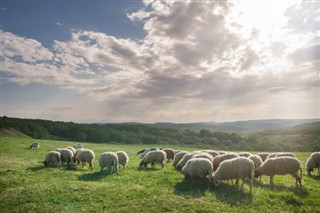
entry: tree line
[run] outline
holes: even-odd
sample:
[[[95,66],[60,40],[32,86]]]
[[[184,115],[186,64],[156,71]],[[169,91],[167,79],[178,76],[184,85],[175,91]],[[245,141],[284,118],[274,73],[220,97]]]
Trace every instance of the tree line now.
[[[0,118],[0,128],[12,128],[35,139],[67,140],[72,141],[102,143],[139,144],[176,145],[187,145],[213,149],[226,150],[266,151],[320,151],[320,122],[302,125],[285,129],[278,129],[247,133],[245,132],[211,132],[207,129],[203,129],[198,132],[188,130],[180,131],[172,129],[168,129],[156,128],[141,124],[131,124],[127,123],[119,124],[81,124],[70,122],[53,121],[36,119],[28,119],[12,118],[4,116]]]

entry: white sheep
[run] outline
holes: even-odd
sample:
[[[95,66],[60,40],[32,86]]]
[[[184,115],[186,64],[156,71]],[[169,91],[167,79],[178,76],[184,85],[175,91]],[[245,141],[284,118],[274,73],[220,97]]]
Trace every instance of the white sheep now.
[[[191,158],[182,169],[181,172],[185,175],[185,179],[192,178],[200,178],[205,179],[208,174],[209,176],[209,181],[211,181],[213,170],[212,162],[209,160],[205,158]]]
[[[175,157],[173,163],[173,165],[176,169],[176,167],[179,162],[183,157],[185,155],[191,152],[185,151],[181,151],[179,152],[175,155]]]
[[[311,175],[311,171],[312,173],[314,168],[318,168],[318,175],[320,175],[320,152],[315,152],[311,154],[307,160],[306,164],[307,170],[308,175]]]
[[[141,166],[147,167],[148,164],[151,164],[153,168],[154,167],[155,167],[156,162],[157,163],[161,164],[161,169],[163,168],[167,160],[166,152],[165,152],[161,150],[154,150],[149,152],[144,156],[140,162],[139,167],[143,167]]]
[[[103,171],[103,168],[106,167],[107,167],[107,172],[108,174],[112,174],[114,172],[118,174],[119,174],[118,171],[119,164],[118,161],[118,155],[116,153],[112,152],[105,152],[101,154],[99,158],[99,166],[101,167],[101,171]]]
[[[141,160],[148,152],[152,151],[159,150],[159,148],[146,148],[148,149],[144,149],[137,152],[137,156],[139,153],[140,155]]]
[[[239,155],[235,153],[227,153],[225,154],[224,154],[214,157],[213,162],[213,167],[214,171],[216,171],[222,161],[223,162],[225,160],[227,160],[233,158],[239,157]]]
[[[260,156],[258,155],[252,155],[247,158],[251,159],[254,163],[255,168],[258,168],[261,164],[262,166],[263,162]]]
[[[51,165],[61,167],[61,154],[59,152],[55,151],[51,151],[49,152],[48,152],[43,163],[44,163],[45,167],[47,167]]]
[[[219,152],[212,150],[203,150],[203,152],[207,153],[211,155],[212,155],[213,158],[220,155]]]
[[[296,186],[299,181],[300,186],[302,186],[301,183],[302,175],[301,164],[299,160],[293,157],[279,157],[277,158],[270,158],[265,161],[261,166],[256,169],[255,168],[254,174],[256,178],[260,176],[265,175],[270,176],[270,184],[273,185],[273,177],[276,175],[284,175],[289,174],[296,178]],[[300,170],[300,176],[297,175]]]
[[[66,147],[66,148],[71,150],[75,156],[77,150],[73,147],[71,146],[70,146]]]
[[[241,189],[242,189],[246,179],[247,177],[250,181],[250,193],[252,193],[253,179],[254,165],[253,161],[245,157],[238,157],[226,160],[225,160],[220,164],[216,172],[213,174],[212,179],[214,185],[217,186],[221,183],[222,180],[237,179],[241,179],[242,181]]]
[[[76,149],[82,149],[83,147],[83,145],[81,144],[75,144],[74,147]]]
[[[193,155],[191,158],[191,159],[194,158],[205,158],[209,160],[210,160],[211,164],[213,163],[213,159],[214,159],[209,153],[203,152],[202,153],[198,153]]]
[[[66,148],[58,148],[54,151],[58,151],[61,155],[61,161],[63,166],[65,162],[66,164],[67,162],[67,164],[70,169],[71,165],[70,164],[72,163],[74,156],[73,152],[70,149]]]
[[[30,149],[34,148],[38,148],[36,149],[40,148],[40,142],[33,142],[30,147]]]
[[[120,165],[121,164],[123,167],[124,169],[125,167],[128,163],[129,162],[129,158],[128,154],[124,151],[117,151],[116,153],[118,157],[118,161]]]
[[[90,167],[92,171],[93,169],[93,162],[95,158],[95,155],[93,151],[89,149],[78,149],[74,159],[77,160],[77,161],[82,163],[82,167],[84,166],[85,162],[89,163],[89,169]]]
[[[163,148],[165,149],[161,149],[166,152],[167,156],[167,160],[169,161],[170,160],[174,160],[175,154],[175,150],[171,148]]]
[[[291,157],[295,157],[295,155],[293,153],[289,152],[284,152],[286,153],[281,153],[276,155],[275,157],[286,157],[284,156]]]
[[[249,152],[242,152],[238,153],[239,156],[246,157],[248,158],[250,155],[253,155]]]
[[[185,154],[182,158],[178,163],[175,168],[177,169],[175,170],[181,171],[182,168],[186,165],[187,161],[191,159],[193,155],[200,153],[201,152],[193,152],[191,153]]]
[[[266,160],[269,155],[269,153],[265,152],[261,152],[263,153],[259,153],[256,155],[260,156],[263,162]]]

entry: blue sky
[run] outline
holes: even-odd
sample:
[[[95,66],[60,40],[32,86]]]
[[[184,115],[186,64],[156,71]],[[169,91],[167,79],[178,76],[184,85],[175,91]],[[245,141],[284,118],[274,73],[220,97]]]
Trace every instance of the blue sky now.
[[[164,121],[179,122],[222,121],[276,118],[319,118],[320,99],[319,90],[319,20],[320,14],[319,1],[266,1],[262,2],[246,1],[135,1],[3,1],[1,3],[1,115],[16,117],[85,122],[125,122],[129,121],[148,122]]]

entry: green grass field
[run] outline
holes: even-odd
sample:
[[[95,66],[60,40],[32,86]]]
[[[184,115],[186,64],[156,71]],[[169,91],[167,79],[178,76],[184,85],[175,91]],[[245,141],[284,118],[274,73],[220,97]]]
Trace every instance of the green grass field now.
[[[135,152],[141,149],[153,145],[123,145],[84,143],[85,147],[94,150],[96,157],[93,172],[87,167],[82,168],[79,164],[73,169],[45,168],[42,162],[47,152],[60,147],[65,147],[75,144],[74,142],[40,140],[40,149],[28,149],[34,139],[24,138],[0,138],[1,151],[0,166],[0,191],[1,195],[0,212],[9,212],[320,212],[320,176],[306,176],[305,163],[310,153],[295,153],[298,159],[302,162],[303,170],[303,188],[296,187],[294,178],[290,176],[276,176],[274,180],[276,187],[270,188],[268,176],[262,178],[263,184],[255,181],[252,196],[247,184],[242,192],[238,186],[232,186],[225,183],[217,188],[210,188],[208,184],[197,181],[183,181],[183,174],[174,170],[170,161],[161,171],[159,165],[154,169],[138,169],[139,159]],[[127,168],[123,170],[121,166],[119,175],[106,175],[106,171],[100,172],[98,165],[98,159],[101,153],[107,151],[118,151],[125,150],[129,155],[130,160]],[[175,149],[196,150],[194,147],[170,146]]]

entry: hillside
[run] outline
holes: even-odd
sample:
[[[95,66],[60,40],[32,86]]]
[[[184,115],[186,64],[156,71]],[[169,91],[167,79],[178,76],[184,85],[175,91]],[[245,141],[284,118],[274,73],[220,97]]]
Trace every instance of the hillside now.
[[[244,150],[248,151],[252,150],[267,151],[316,151],[320,150],[320,122],[299,125],[294,127],[247,132],[213,131],[206,129],[202,129],[199,131],[184,130],[179,131],[175,129],[165,128],[156,128],[146,125],[133,123],[121,124],[78,124],[71,122],[64,122],[33,119],[24,119],[4,117],[0,117],[0,123],[1,135],[7,131],[7,129],[11,129],[11,132],[16,132],[12,137],[18,136],[17,132],[20,132],[30,137],[37,139],[65,140],[70,141],[123,144],[158,144],[158,146],[177,145],[184,145],[227,150]],[[11,134],[6,133],[8,138]]]
[[[12,128],[0,128],[0,137],[9,138],[30,138],[30,137]]]

